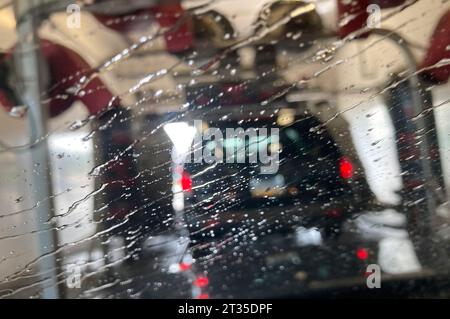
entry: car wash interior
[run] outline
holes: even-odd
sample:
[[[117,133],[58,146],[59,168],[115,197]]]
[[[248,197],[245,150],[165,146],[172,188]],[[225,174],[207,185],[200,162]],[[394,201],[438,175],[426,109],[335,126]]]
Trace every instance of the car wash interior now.
[[[0,0],[0,271],[0,298],[178,298],[197,299],[220,298],[281,298],[362,296],[375,297],[450,297],[450,2],[438,0],[168,0],[82,0]]]

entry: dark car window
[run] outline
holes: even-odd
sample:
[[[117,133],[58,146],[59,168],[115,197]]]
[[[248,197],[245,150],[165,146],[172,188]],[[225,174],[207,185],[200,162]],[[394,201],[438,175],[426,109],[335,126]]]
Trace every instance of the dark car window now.
[[[313,131],[321,124],[317,120],[311,117],[294,117],[289,125],[280,127],[273,118],[255,120],[249,119],[239,122],[234,121],[208,122],[210,126],[217,127],[225,137],[227,128],[235,129],[239,127],[244,130],[262,128],[278,128],[280,132],[276,139],[270,136],[245,136],[244,140],[235,136],[218,141],[212,140],[203,141],[201,147],[211,151],[213,156],[216,149],[225,156],[224,163],[216,164],[216,168],[203,173],[209,164],[187,164],[186,169],[193,177],[193,186],[196,199],[203,198],[207,201],[212,200],[215,194],[222,196],[221,189],[226,185],[232,185],[229,191],[237,194],[237,199],[236,207],[249,206],[257,207],[265,202],[277,206],[281,200],[286,200],[301,199],[305,202],[316,201],[319,193],[332,197],[336,191],[343,191],[348,185],[343,184],[343,179],[339,174],[340,159],[344,158],[336,144],[327,133],[323,131],[319,135]],[[251,155],[255,155],[261,151],[278,153],[277,160],[279,168],[276,173],[268,174],[261,174],[260,169],[261,164],[251,162]],[[238,163],[238,156],[241,151],[246,153],[242,163]],[[209,181],[220,180],[219,182],[201,186]],[[282,117],[288,115],[280,115],[279,121],[283,121]]]

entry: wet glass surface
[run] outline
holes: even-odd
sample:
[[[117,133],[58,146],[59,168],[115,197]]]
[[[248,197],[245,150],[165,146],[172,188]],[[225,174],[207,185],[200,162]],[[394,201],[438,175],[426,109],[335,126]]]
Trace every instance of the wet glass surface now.
[[[450,83],[450,0],[365,1],[327,0],[305,1],[229,0],[141,1],[0,1],[0,287],[0,298],[294,298],[351,296],[449,297],[450,188]]]

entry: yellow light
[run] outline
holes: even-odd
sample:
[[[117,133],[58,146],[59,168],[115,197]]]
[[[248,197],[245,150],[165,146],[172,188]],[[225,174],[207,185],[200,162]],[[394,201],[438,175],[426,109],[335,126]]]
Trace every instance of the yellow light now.
[[[292,109],[281,109],[279,112],[277,120],[277,124],[280,126],[287,126],[293,123],[295,119],[295,111]]]
[[[301,6],[295,9],[290,13],[290,17],[292,18],[311,12],[315,10],[315,5],[311,3],[308,4],[304,6]]]

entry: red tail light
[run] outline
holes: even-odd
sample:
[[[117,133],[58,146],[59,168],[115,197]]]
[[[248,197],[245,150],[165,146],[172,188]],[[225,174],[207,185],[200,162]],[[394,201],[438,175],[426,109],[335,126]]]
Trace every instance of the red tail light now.
[[[181,186],[183,191],[190,192],[192,191],[192,180],[189,174],[185,171],[182,172],[181,182]]]
[[[358,248],[356,252],[356,255],[358,259],[363,260],[367,260],[369,257],[369,253],[367,249],[365,248]]]
[[[183,272],[189,270],[191,268],[192,264],[188,263],[181,262],[179,265],[179,270]]]
[[[193,285],[197,287],[202,288],[206,287],[209,283],[209,279],[207,277],[201,276],[199,277],[198,277],[194,280]]]
[[[342,157],[339,163],[339,168],[341,177],[345,179],[349,179],[353,177],[354,173],[354,169],[353,165],[349,159],[345,157]]]
[[[342,216],[342,211],[339,209],[331,209],[326,212],[327,217],[328,216],[334,218],[338,218]]]

